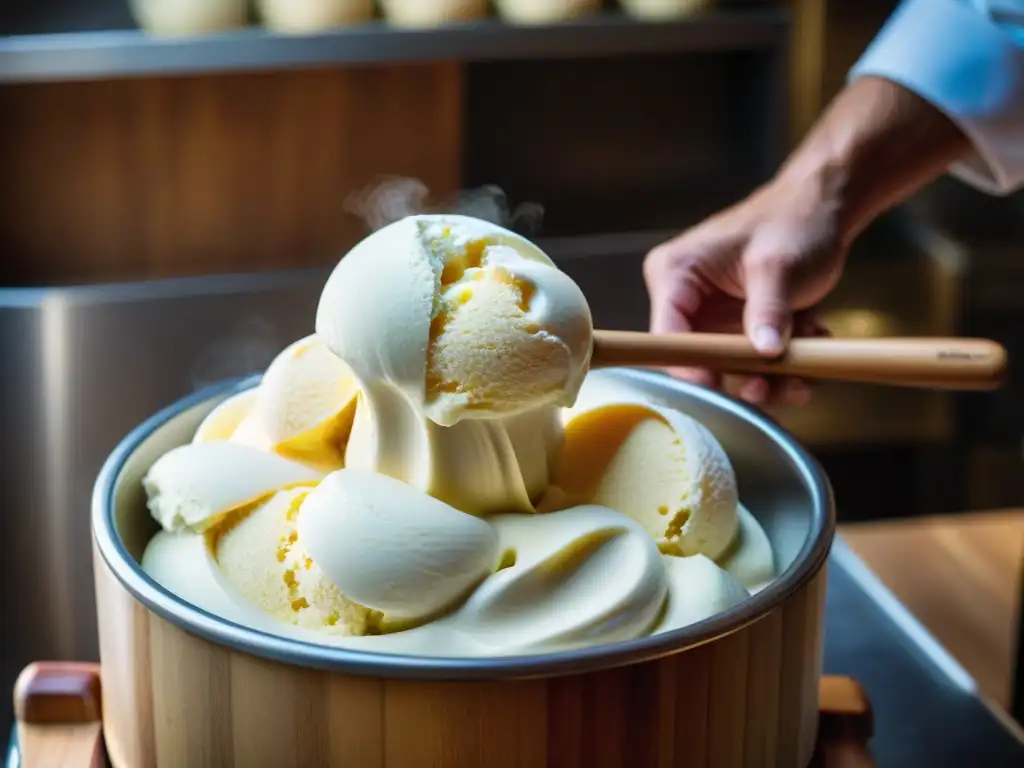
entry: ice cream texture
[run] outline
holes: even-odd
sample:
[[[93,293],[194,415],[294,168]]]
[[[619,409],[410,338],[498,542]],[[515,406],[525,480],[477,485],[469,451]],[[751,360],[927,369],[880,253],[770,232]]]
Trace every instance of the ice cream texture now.
[[[641,523],[666,553],[685,556],[703,554],[713,558],[720,557],[734,540],[739,526],[737,488],[731,464],[719,443],[703,425],[681,412],[653,405],[625,404],[608,405],[582,413],[570,422],[554,468],[553,485],[571,500],[592,502],[621,511]]]
[[[326,283],[318,308],[315,334],[290,345],[273,361],[257,386],[216,404],[188,443],[158,458],[144,479],[150,511],[161,527],[141,559],[145,572],[176,595],[230,621],[306,641],[357,649],[431,656],[497,656],[556,651],[632,639],[698,622],[737,605],[776,578],[771,544],[755,517],[739,503],[735,473],[723,448],[705,426],[613,371],[588,372],[592,340],[592,317],[582,292],[536,245],[509,231],[475,218],[435,215],[408,217],[369,236],[342,259]]]
[[[587,371],[592,346],[592,322],[588,304],[579,287],[535,245],[513,233],[477,219],[458,216],[414,216],[385,227],[356,246],[339,264],[327,281],[317,312],[316,331],[332,350],[351,367],[366,389],[389,388],[401,393],[430,420],[442,426],[451,426],[462,420],[511,416],[547,405],[572,405]]]

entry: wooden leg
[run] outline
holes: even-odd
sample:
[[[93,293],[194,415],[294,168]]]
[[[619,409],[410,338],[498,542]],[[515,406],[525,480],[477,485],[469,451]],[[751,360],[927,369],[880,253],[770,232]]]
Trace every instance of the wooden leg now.
[[[1017,630],[1015,659],[1013,672],[1010,704],[1012,717],[1020,724],[1024,726],[1024,556],[1022,556],[1019,571],[1019,593],[1017,609]]]
[[[868,743],[874,734],[874,720],[872,707],[862,687],[853,679],[846,677],[823,676],[819,688],[819,702],[821,710],[819,725],[819,741],[812,768],[873,768],[875,762],[868,748]]]
[[[100,682],[98,665],[72,662],[38,662],[28,666],[20,675],[15,686],[14,698],[21,763],[26,768],[45,768],[51,766],[65,766],[69,768],[103,768],[106,764],[102,738]]]

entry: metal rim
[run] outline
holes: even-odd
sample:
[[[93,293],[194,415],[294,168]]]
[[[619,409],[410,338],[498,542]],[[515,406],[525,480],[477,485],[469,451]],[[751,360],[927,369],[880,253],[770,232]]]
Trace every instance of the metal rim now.
[[[725,395],[679,381],[673,385],[687,395],[706,402],[758,427],[770,436],[800,476],[811,499],[812,516],[808,537],[793,563],[772,584],[739,605],[703,621],[675,630],[625,641],[576,650],[521,656],[473,658],[427,657],[337,648],[274,635],[223,619],[194,606],[163,588],[145,573],[126,548],[116,530],[114,520],[114,492],[125,463],[146,438],[175,417],[209,399],[228,397],[257,385],[259,375],[210,386],[163,409],[129,433],[110,454],[97,477],[92,500],[92,530],[99,553],[122,586],[145,607],[167,621],[207,640],[264,658],[304,667],[366,676],[426,680],[460,680],[517,679],[588,672],[651,660],[684,651],[744,628],[771,612],[812,579],[824,564],[832,542],[835,521],[832,490],[818,463],[781,427],[765,415]],[[642,380],[654,380],[660,375],[643,371],[628,371],[626,375]]]

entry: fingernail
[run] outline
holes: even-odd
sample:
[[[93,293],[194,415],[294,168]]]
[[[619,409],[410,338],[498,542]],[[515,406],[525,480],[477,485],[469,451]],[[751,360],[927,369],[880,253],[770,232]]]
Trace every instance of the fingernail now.
[[[770,326],[761,326],[756,329],[753,341],[756,348],[760,351],[766,353],[776,353],[781,351],[781,338],[777,330]]]

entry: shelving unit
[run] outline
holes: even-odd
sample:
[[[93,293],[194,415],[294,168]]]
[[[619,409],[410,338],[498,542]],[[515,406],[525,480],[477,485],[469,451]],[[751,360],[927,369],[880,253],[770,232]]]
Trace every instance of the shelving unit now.
[[[736,199],[774,171],[785,149],[791,10],[775,2],[730,0],[676,22],[642,23],[614,10],[575,22],[519,27],[494,19],[424,30],[397,29],[382,22],[313,34],[287,36],[255,26],[219,34],[173,38],[152,36],[134,27],[125,0],[40,0],[0,11],[0,101],[11,116],[5,162],[13,191],[4,213],[14,222],[2,244],[13,254],[7,279],[45,283],[149,275],[318,265],[362,236],[362,223],[343,211],[343,200],[381,175],[421,179],[439,199],[494,183],[516,204],[536,202],[545,208],[543,235],[553,256],[572,265],[581,280],[637,280],[641,256],[675,232]],[[638,303],[633,318],[647,315]]]
[[[556,59],[716,51],[755,51],[784,47],[789,28],[789,14],[785,9],[763,6],[707,11],[679,21],[664,23],[641,23],[614,12],[570,23],[531,27],[510,26],[495,19],[428,30],[400,30],[379,22],[359,27],[308,35],[283,35],[255,27],[219,34],[178,38],[153,37],[139,30],[89,31],[0,37],[0,83],[60,81],[177,74],[181,75],[350,65],[448,61],[483,61],[517,59]]]

